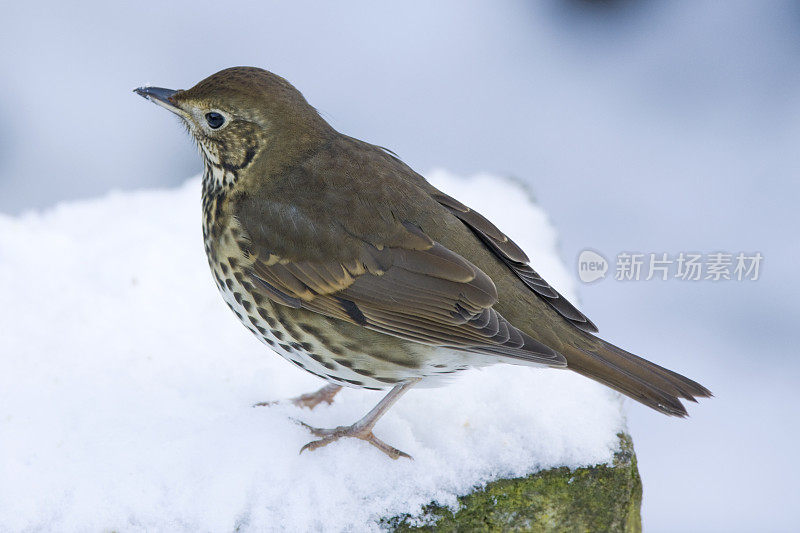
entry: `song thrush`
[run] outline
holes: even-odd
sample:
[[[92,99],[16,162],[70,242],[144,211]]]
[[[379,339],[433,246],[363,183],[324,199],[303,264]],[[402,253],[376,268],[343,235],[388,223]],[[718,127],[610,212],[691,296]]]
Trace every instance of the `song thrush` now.
[[[345,436],[363,438],[393,458],[406,455],[376,438],[371,431],[379,417],[413,384],[436,385],[445,374],[498,362],[572,369],[667,415],[687,416],[681,401],[710,396],[710,391],[694,381],[627,352],[594,336],[597,327],[533,270],[525,253],[491,222],[456,199],[436,189],[389,150],[337,133],[288,81],[259,68],[235,67],[216,73],[186,91],[144,86],[134,91],[180,116],[199,145],[204,164],[202,195],[204,244],[214,279],[226,303],[249,330],[290,362],[330,382],[319,393],[300,397],[300,403],[311,406],[331,399],[342,386],[392,390],[374,409],[354,425],[327,430],[308,427],[319,438],[302,449],[313,449]]]

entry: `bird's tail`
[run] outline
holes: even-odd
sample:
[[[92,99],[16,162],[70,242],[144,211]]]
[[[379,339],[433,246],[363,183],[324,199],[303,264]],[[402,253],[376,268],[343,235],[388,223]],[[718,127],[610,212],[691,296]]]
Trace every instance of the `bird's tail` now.
[[[698,397],[711,397],[712,393],[706,388],[694,381],[628,352],[587,333],[578,345],[573,345],[562,351],[566,358],[568,368],[612,388],[649,407],[671,416],[684,417],[688,414],[680,399],[696,402]]]

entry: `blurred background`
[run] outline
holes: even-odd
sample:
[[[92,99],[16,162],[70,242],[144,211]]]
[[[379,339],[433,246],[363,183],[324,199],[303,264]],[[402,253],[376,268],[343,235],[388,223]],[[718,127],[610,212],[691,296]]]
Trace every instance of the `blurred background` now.
[[[764,257],[759,281],[602,281],[580,287],[581,305],[607,339],[704,383],[717,397],[690,408],[690,420],[672,420],[628,401],[629,420],[644,482],[643,520],[646,531],[788,531],[794,528],[798,469],[795,457],[800,427],[797,347],[789,335],[800,319],[797,297],[800,103],[800,4],[792,1],[612,1],[544,0],[536,2],[405,1],[394,6],[372,2],[154,2],[123,4],[96,2],[4,2],[0,62],[0,210],[9,215],[120,189],[174,186],[201,171],[200,158],[175,118],[130,93],[144,83],[184,89],[215,71],[234,65],[257,65],[285,76],[341,132],[391,148],[419,172],[439,166],[464,175],[484,171],[524,179],[561,232],[563,258],[573,269],[579,251],[590,247],[613,259],[619,252],[760,252]]]

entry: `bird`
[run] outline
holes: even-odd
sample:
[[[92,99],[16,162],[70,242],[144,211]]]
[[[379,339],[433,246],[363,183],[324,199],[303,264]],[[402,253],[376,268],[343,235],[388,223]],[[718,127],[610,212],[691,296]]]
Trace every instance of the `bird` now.
[[[316,438],[300,450],[314,450],[348,436],[366,441],[393,459],[410,456],[374,436],[374,425],[401,396],[414,386],[439,386],[459,370],[503,363],[571,370],[594,380],[668,416],[686,417],[683,402],[713,395],[701,384],[596,337],[597,326],[535,271],[527,254],[487,218],[429,183],[390,150],[337,132],[290,82],[272,72],[254,67],[232,67],[215,73],[185,91],[144,85],[133,91],[179,116],[196,142],[204,164],[202,180],[202,231],[206,255],[216,287],[239,321],[266,345],[295,365],[327,381],[319,391],[295,398],[296,404],[308,407],[331,401],[343,386],[390,391],[372,410],[354,424],[328,429],[303,424]]]

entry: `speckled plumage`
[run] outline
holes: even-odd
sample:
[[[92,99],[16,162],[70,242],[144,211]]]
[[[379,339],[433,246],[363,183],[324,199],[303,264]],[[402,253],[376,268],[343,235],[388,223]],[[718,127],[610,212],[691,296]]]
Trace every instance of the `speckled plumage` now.
[[[270,294],[250,273],[258,258],[250,248],[250,238],[230,212],[231,204],[228,195],[238,180],[237,171],[220,169],[207,157],[203,180],[203,234],[206,253],[215,282],[225,302],[245,327],[276,352],[300,368],[338,385],[378,389],[389,388],[410,378],[440,376],[491,362],[473,354],[461,354],[445,348],[438,348],[381,334],[350,323],[301,308],[282,305],[270,299]]]
[[[199,145],[205,167],[203,179],[203,233],[209,264],[220,293],[241,322],[264,342],[293,363],[337,385],[394,389],[376,412],[352,427],[333,431],[316,430],[326,443],[340,436],[358,436],[377,445],[370,431],[374,422],[411,384],[436,384],[439,377],[470,367],[505,362],[569,368],[618,390],[665,414],[686,416],[680,400],[711,395],[703,386],[598,339],[595,325],[530,268],[527,255],[487,219],[431,185],[389,151],[336,132],[285,79],[258,68],[237,67],[216,73],[185,92],[147,87],[136,91],[182,117]],[[395,457],[403,454],[388,446],[382,450]]]

